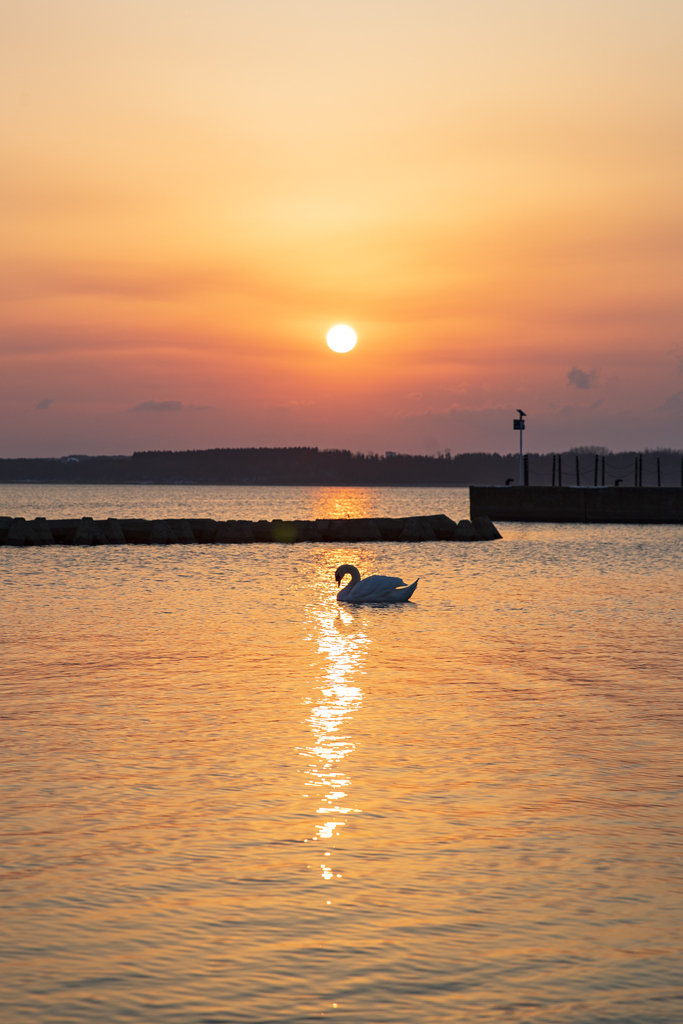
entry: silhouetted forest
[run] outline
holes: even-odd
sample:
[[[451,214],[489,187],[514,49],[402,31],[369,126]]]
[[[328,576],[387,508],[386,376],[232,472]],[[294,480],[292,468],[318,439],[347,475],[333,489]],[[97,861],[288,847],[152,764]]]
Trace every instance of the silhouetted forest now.
[[[256,448],[137,452],[130,456],[69,456],[59,459],[0,459],[0,482],[109,483],[177,483],[275,485],[412,486],[459,486],[517,483],[519,476],[518,456],[487,453],[470,453],[451,456],[448,452],[432,456],[407,455],[388,452],[383,455],[305,447],[296,448]],[[637,456],[642,456],[642,485],[647,486],[679,486],[682,481],[682,453],[673,450],[611,453],[599,448],[584,448],[558,454],[528,454],[525,478],[530,486],[560,482],[564,485],[614,484],[618,479],[624,487],[635,484]]]

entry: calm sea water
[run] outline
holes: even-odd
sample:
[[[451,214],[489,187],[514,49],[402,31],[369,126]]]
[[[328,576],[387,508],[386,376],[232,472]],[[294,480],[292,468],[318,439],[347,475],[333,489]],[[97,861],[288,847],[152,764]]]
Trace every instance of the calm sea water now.
[[[456,1022],[675,1022],[683,1020],[681,724],[683,527],[502,524],[503,540],[496,543],[0,549],[2,592],[1,1020],[6,1024],[209,1024],[329,1020],[362,1024]],[[1,514],[261,517],[445,512],[459,519],[468,513],[463,491],[143,487],[17,486],[0,489]],[[411,604],[392,607],[338,607],[333,572],[344,561],[421,582]]]
[[[469,518],[469,491],[463,488],[381,488],[299,487],[156,485],[115,485],[109,486],[17,484],[0,485],[0,515],[55,518],[75,518],[85,514],[96,518],[214,518],[218,520],[233,519],[302,519],[389,516],[445,513],[456,519]]]

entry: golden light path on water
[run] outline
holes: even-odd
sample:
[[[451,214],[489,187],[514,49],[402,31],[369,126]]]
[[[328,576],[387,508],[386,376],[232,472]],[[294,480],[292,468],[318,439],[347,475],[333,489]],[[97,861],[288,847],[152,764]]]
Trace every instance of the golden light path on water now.
[[[318,801],[317,814],[322,817],[316,828],[315,840],[331,841],[347,820],[348,815],[362,812],[348,797],[352,783],[341,762],[356,748],[348,729],[352,719],[361,706],[364,691],[356,682],[369,640],[356,624],[352,611],[338,606],[332,609],[309,608],[313,629],[311,638],[326,661],[323,682],[316,688],[320,696],[310,699],[311,709],[307,723],[313,735],[313,743],[300,752],[308,761],[306,787],[313,790]],[[321,862],[322,877],[328,881],[334,878],[335,872],[331,863]]]
[[[0,548],[0,581],[6,609],[0,677],[3,793],[0,940],[2,1024],[197,1024],[201,1021],[292,1024],[332,1017],[341,1024],[581,1024],[670,1024],[681,1019],[681,671],[681,526],[508,523],[496,544],[214,545]],[[140,517],[295,518],[407,514],[415,509],[467,516],[467,495],[427,489],[86,488],[78,506],[74,487],[16,485],[4,507],[19,515],[90,513]],[[347,606],[336,603],[335,568],[348,561],[365,575],[388,573],[421,579],[416,598],[402,607]]]

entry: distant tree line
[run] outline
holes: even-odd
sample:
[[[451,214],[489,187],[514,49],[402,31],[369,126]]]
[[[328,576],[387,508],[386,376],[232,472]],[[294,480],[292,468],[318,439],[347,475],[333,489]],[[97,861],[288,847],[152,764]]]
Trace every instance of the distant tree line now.
[[[94,456],[77,455],[59,458],[0,459],[0,483],[20,482],[61,483],[114,483],[359,486],[428,486],[453,487],[518,483],[518,456],[489,453],[468,453],[451,456],[449,451],[432,456],[409,455],[387,452],[383,455],[354,453],[347,450],[320,450],[315,447],[253,448],[136,452],[131,456]],[[681,451],[611,453],[599,448],[582,448],[558,454],[528,454],[526,477],[530,485],[552,483],[554,462],[556,484],[560,458],[564,485],[575,484],[577,479],[585,486],[594,483],[595,460],[606,459],[606,485],[620,479],[625,487],[637,480],[636,461],[641,458],[642,485],[656,486],[658,478],[663,486],[681,485]]]

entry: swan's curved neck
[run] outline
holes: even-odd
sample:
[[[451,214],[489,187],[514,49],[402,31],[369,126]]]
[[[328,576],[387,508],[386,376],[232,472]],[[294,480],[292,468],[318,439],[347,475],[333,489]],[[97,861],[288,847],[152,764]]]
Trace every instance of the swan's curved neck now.
[[[340,582],[348,573],[351,577],[351,581],[342,589],[345,591],[350,591],[354,586],[360,582],[361,576],[359,570],[353,565],[348,564],[340,567],[338,571],[340,574]]]

